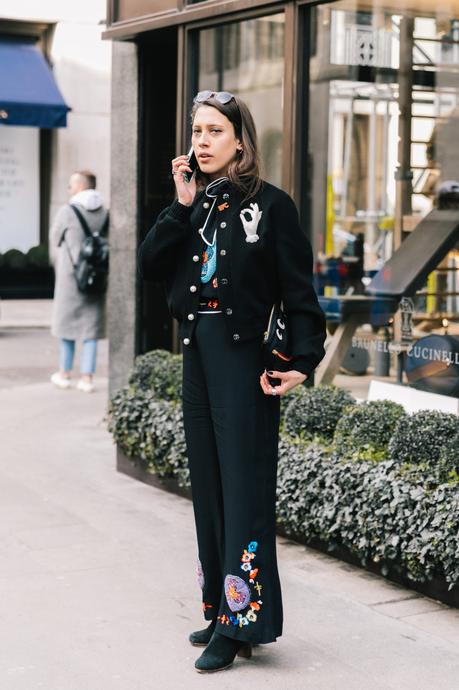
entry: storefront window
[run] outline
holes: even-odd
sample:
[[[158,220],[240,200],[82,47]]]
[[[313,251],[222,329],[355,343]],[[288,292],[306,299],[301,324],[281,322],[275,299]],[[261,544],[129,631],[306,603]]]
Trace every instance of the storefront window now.
[[[389,374],[393,381],[396,374],[396,357],[389,350],[400,352],[398,379],[429,391],[425,378],[431,378],[430,390],[459,397],[459,257],[456,232],[459,216],[459,13],[428,0],[419,9],[409,0],[393,3],[361,3],[347,0],[319,6],[313,12],[313,49],[310,61],[309,161],[312,234],[317,261],[317,280],[333,331],[353,313],[350,300],[342,310],[343,295],[352,296],[355,301],[354,341],[349,328],[349,345],[354,344],[354,363],[349,355],[344,365],[348,373]],[[443,336],[454,339],[435,342],[458,353],[444,366],[432,366],[433,356],[415,366],[412,346],[428,336]],[[378,353],[378,338],[393,344],[387,351],[385,366]],[[350,377],[337,377],[346,386],[359,388],[363,398],[368,393],[363,383],[353,384]],[[372,296],[373,306],[365,311],[365,298]],[[449,212],[438,215],[432,210],[449,208]],[[333,307],[332,297],[340,298]]]
[[[0,229],[0,252],[4,253],[11,249],[20,250],[25,253],[32,247],[38,245],[40,240],[39,213],[39,130],[31,127],[5,127],[0,127]]]
[[[282,150],[283,75],[284,71],[284,14],[279,14],[199,31],[199,52],[198,89],[225,90],[240,96],[248,105],[252,112],[257,126],[263,169],[263,177],[276,185],[281,185]]]

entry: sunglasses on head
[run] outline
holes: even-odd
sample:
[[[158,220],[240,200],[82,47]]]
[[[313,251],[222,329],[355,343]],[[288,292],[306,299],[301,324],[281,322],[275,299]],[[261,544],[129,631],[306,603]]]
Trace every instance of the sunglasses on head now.
[[[217,92],[206,90],[198,93],[194,99],[194,103],[200,103],[213,98],[223,105],[228,103],[235,98],[234,95],[226,91]]]

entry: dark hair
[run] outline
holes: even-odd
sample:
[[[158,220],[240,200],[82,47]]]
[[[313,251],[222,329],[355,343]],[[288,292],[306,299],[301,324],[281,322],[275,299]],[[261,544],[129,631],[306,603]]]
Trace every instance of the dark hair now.
[[[91,171],[87,170],[79,170],[74,172],[77,174],[81,176],[85,181],[88,189],[95,189],[96,187],[96,177]]]
[[[236,137],[242,142],[242,152],[238,152],[236,158],[229,164],[227,175],[231,183],[245,195],[244,201],[253,196],[259,191],[262,185],[256,128],[252,115],[247,105],[235,95],[227,104],[220,103],[215,97],[211,97],[202,102],[194,103],[191,112],[191,120],[192,126],[197,110],[204,105],[213,107],[227,117],[233,125]],[[204,188],[210,181],[207,175],[198,168],[196,174],[196,181],[198,189]]]

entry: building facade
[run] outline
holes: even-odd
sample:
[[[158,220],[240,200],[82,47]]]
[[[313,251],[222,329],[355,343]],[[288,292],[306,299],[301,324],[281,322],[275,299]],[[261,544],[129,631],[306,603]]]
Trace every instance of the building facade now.
[[[105,2],[84,0],[76,5],[55,0],[44,0],[38,4],[32,0],[3,0],[0,12],[0,50],[8,51],[2,54],[0,89],[0,109],[4,114],[0,121],[0,297],[48,297],[52,295],[52,273],[49,269],[50,281],[43,281],[43,274],[28,275],[27,256],[46,263],[49,225],[59,206],[67,201],[68,176],[76,169],[91,169],[97,174],[99,188],[105,200],[109,204],[110,184],[110,128],[111,44],[100,39],[105,26]],[[47,91],[51,83],[68,111],[61,119],[54,118]],[[9,267],[9,256],[24,270],[17,272]],[[19,105],[15,112],[10,101],[15,97]],[[43,119],[43,113],[51,116]]]
[[[161,287],[140,285],[136,273],[136,248],[158,214],[173,198],[170,159],[188,150],[190,137],[189,113],[194,94],[201,89],[228,90],[245,99],[254,114],[260,142],[264,178],[285,189],[297,202],[303,227],[311,240],[316,258],[316,282],[330,327],[329,358],[319,378],[328,383],[338,373],[369,373],[421,383],[430,376],[437,377],[437,391],[458,397],[455,340],[459,316],[458,245],[459,154],[459,3],[428,0],[338,0],[330,2],[247,0],[156,0],[108,0],[105,38],[113,41],[112,161],[112,272],[117,274],[110,287],[111,321],[111,389],[124,383],[135,355],[156,347],[179,348],[174,325],[169,318]],[[425,347],[431,354],[414,362],[412,345],[428,335],[451,336],[449,359]]]

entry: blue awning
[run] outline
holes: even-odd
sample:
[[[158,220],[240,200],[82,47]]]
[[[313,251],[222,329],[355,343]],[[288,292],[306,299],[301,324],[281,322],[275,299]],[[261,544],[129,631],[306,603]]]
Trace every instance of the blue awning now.
[[[66,127],[67,113],[70,109],[66,104],[57,86],[49,66],[40,50],[31,42],[0,37],[0,125],[9,125],[47,128]]]

